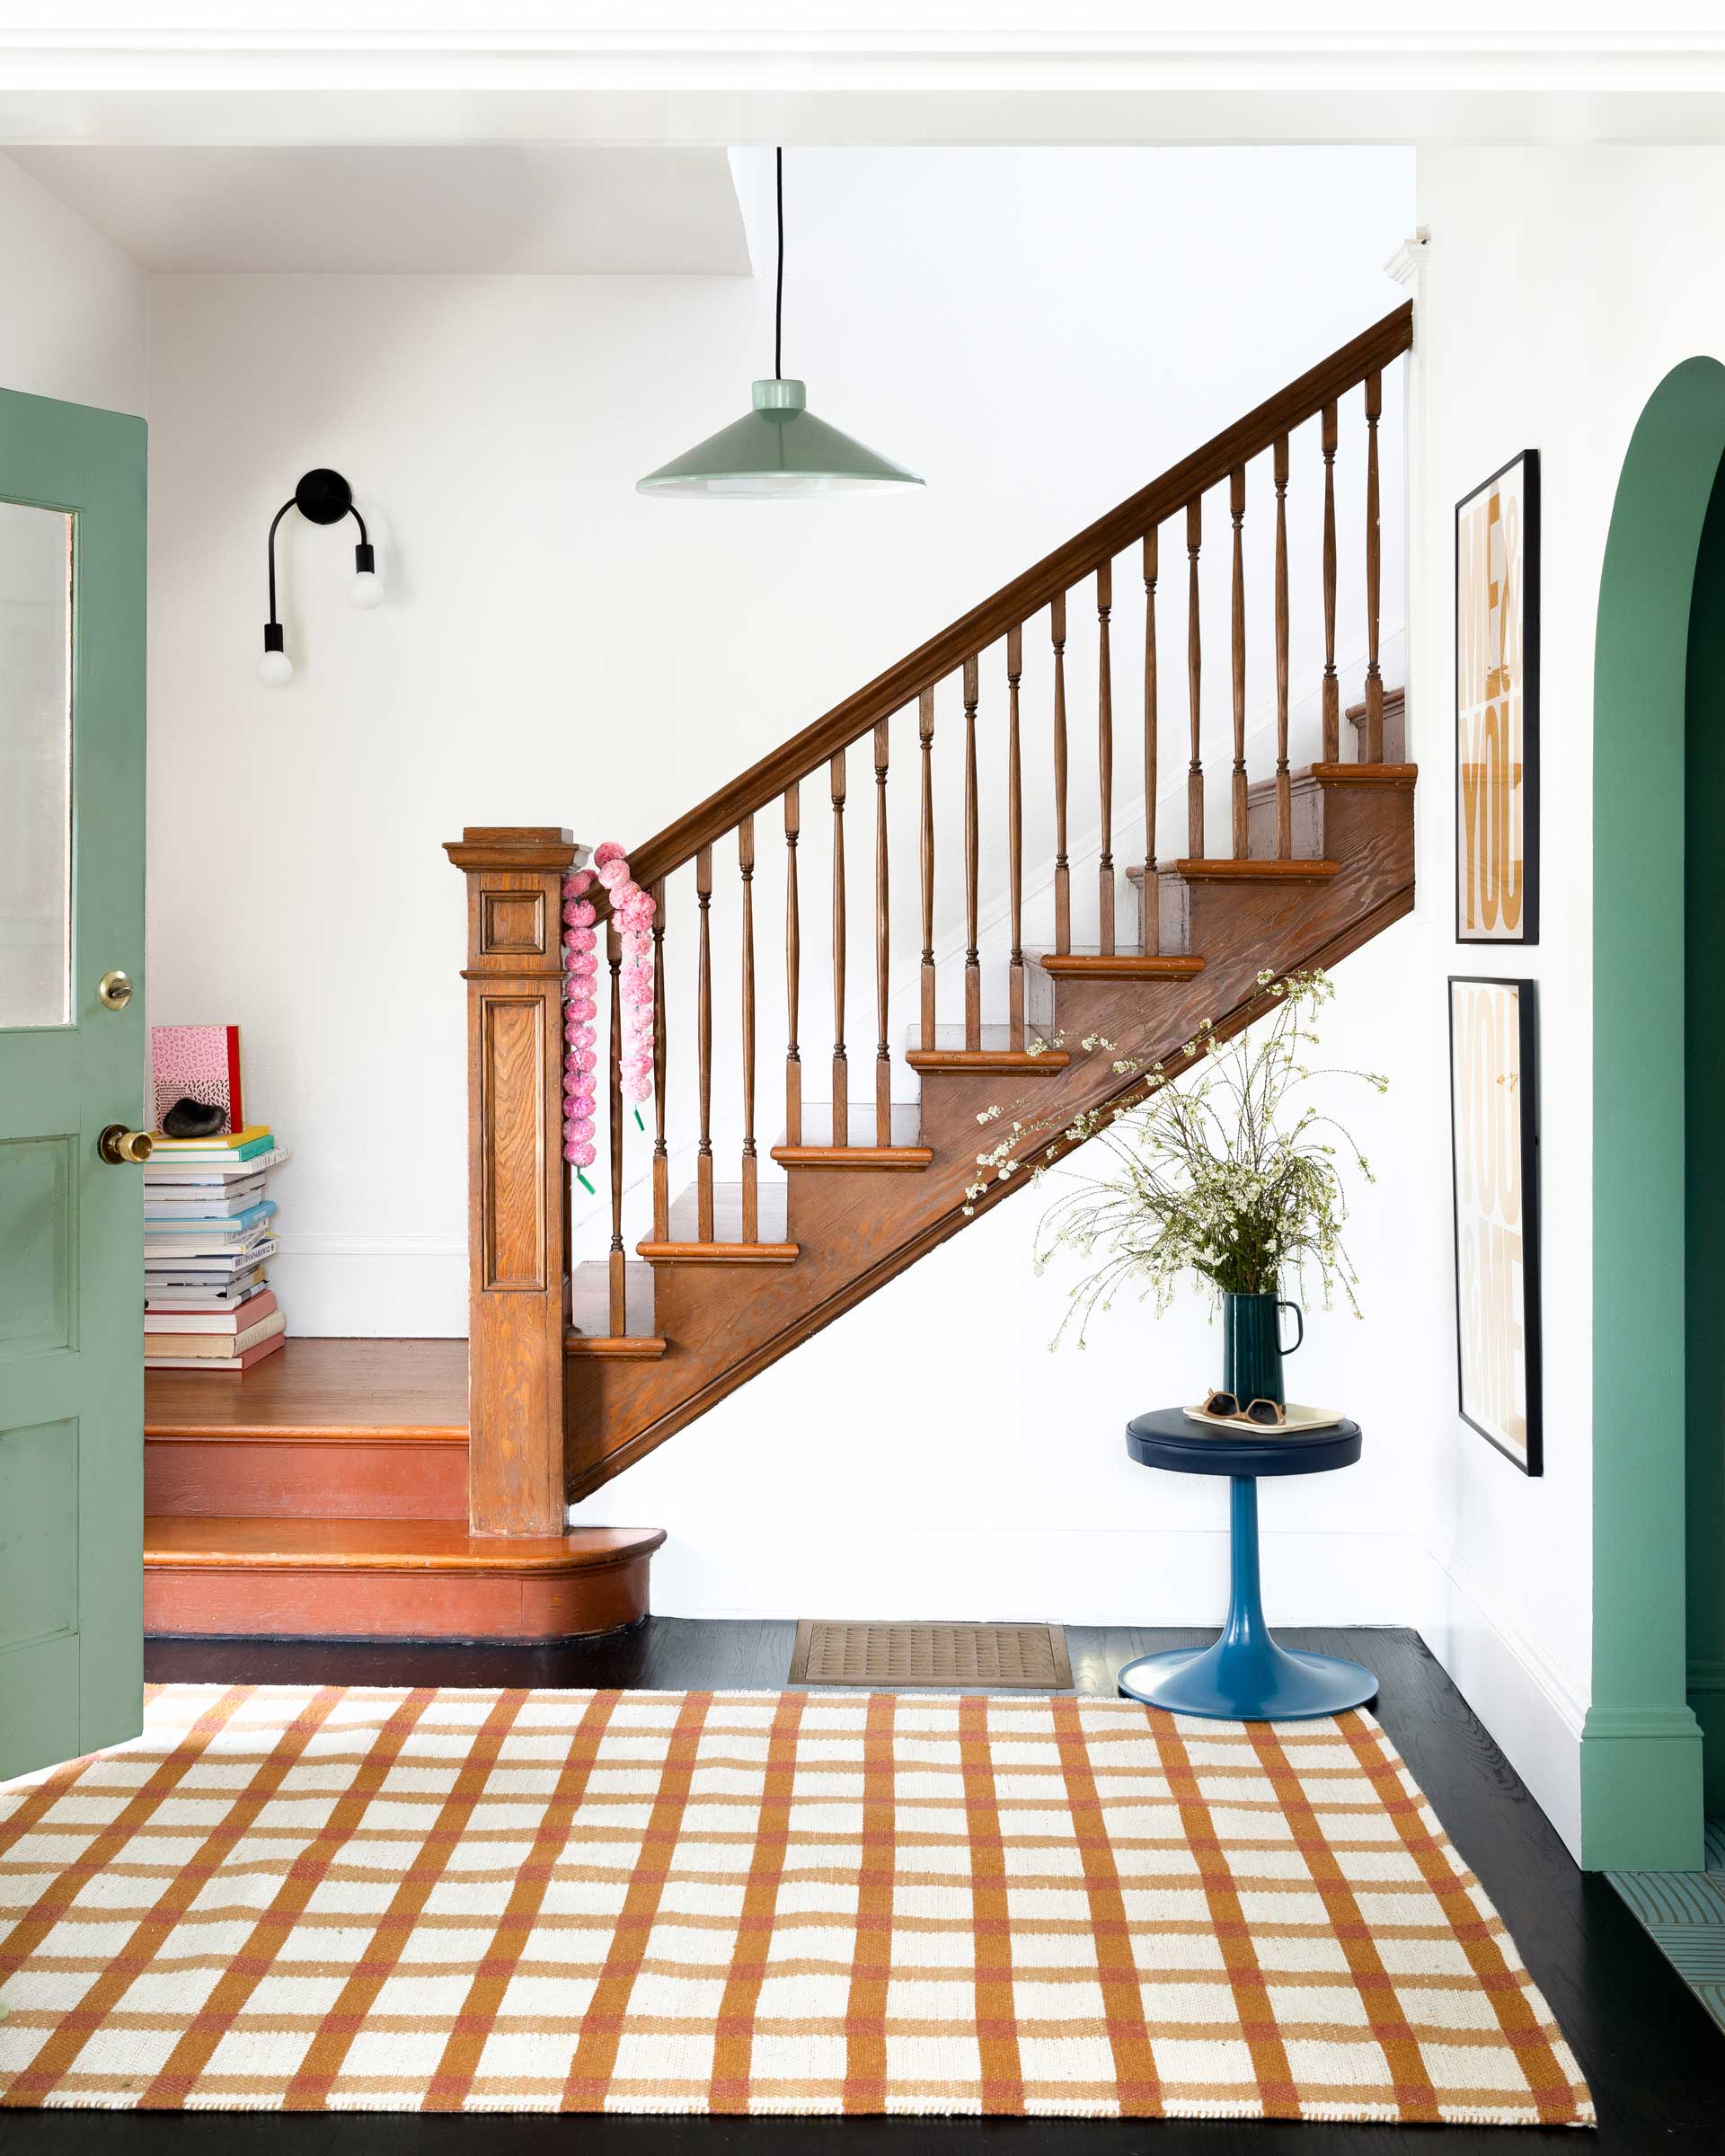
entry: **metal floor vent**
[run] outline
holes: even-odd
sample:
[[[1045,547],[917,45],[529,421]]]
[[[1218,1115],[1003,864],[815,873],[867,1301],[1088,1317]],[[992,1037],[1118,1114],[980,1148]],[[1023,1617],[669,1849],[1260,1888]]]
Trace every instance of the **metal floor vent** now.
[[[898,1623],[842,1622],[804,1620],[799,1622],[788,1683],[793,1685],[894,1688],[974,1686],[1004,1690],[1058,1691],[1072,1688],[1073,1679],[1064,1628],[1047,1624]]]

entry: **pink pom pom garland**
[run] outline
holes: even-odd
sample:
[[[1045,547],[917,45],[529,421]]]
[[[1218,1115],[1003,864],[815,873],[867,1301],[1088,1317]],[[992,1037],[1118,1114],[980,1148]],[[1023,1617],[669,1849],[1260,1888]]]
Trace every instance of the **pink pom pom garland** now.
[[[585,1190],[594,1192],[583,1171],[596,1161],[597,1019],[599,966],[596,908],[588,896],[597,882],[606,892],[621,946],[620,1000],[622,1013],[620,1073],[624,1094],[638,1108],[652,1095],[655,1050],[655,1003],[651,927],[657,910],[654,899],[633,880],[624,852],[617,842],[606,842],[594,850],[591,870],[571,872],[562,881],[562,936],[564,979],[563,1159],[575,1168]]]

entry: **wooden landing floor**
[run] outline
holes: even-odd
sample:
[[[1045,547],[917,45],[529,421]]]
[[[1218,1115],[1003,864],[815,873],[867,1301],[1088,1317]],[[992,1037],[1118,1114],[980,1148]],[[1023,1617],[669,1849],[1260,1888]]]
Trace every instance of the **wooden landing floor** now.
[[[467,1342],[464,1339],[290,1339],[280,1351],[245,1374],[217,1375],[179,1370],[146,1373],[146,1436],[175,1436],[189,1431],[252,1435],[283,1429],[329,1433],[364,1431],[383,1435],[466,1436],[468,1427]]]
[[[582,2118],[578,2134],[588,2156],[1517,2156],[1560,2143],[1577,2156],[1717,2156],[1725,2040],[1605,1877],[1580,1874],[1511,1768],[1421,1642],[1407,1630],[1289,1630],[1288,1643],[1366,1663],[1383,1683],[1376,1712],[1507,1922],[1578,2054],[1600,2111],[1598,2132],[1176,2121],[1145,2127],[1075,2120]],[[686,1688],[782,1686],[790,1664],[794,1624],[655,1618],[623,1639],[538,1649],[164,1640],[149,1643],[146,1667],[152,1680]],[[548,2121],[343,2115],[59,2113],[9,2113],[0,2137],[9,2156],[439,2156],[452,2150],[504,2156],[548,2139]],[[1075,1678],[1080,1691],[1107,1696],[1118,1666],[1136,1655],[1204,1641],[1202,1632],[1068,1627]]]

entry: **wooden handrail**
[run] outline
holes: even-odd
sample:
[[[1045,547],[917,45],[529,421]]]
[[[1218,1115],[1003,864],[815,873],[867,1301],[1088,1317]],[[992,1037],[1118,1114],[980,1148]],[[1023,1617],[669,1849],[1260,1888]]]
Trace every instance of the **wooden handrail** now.
[[[1411,301],[1403,304],[1080,533],[639,847],[630,855],[634,877],[646,887],[668,876],[811,773],[1067,590],[1291,430],[1411,349]]]

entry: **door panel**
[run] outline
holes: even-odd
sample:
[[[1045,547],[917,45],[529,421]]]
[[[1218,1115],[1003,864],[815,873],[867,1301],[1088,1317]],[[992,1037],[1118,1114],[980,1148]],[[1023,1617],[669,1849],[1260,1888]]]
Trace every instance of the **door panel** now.
[[[142,1178],[101,1160],[96,1138],[108,1123],[137,1124],[144,1105],[143,891],[145,432],[140,420],[0,391],[0,1778],[134,1735],[142,1719]],[[111,968],[130,975],[135,993],[125,1009],[106,1008],[96,988]]]

